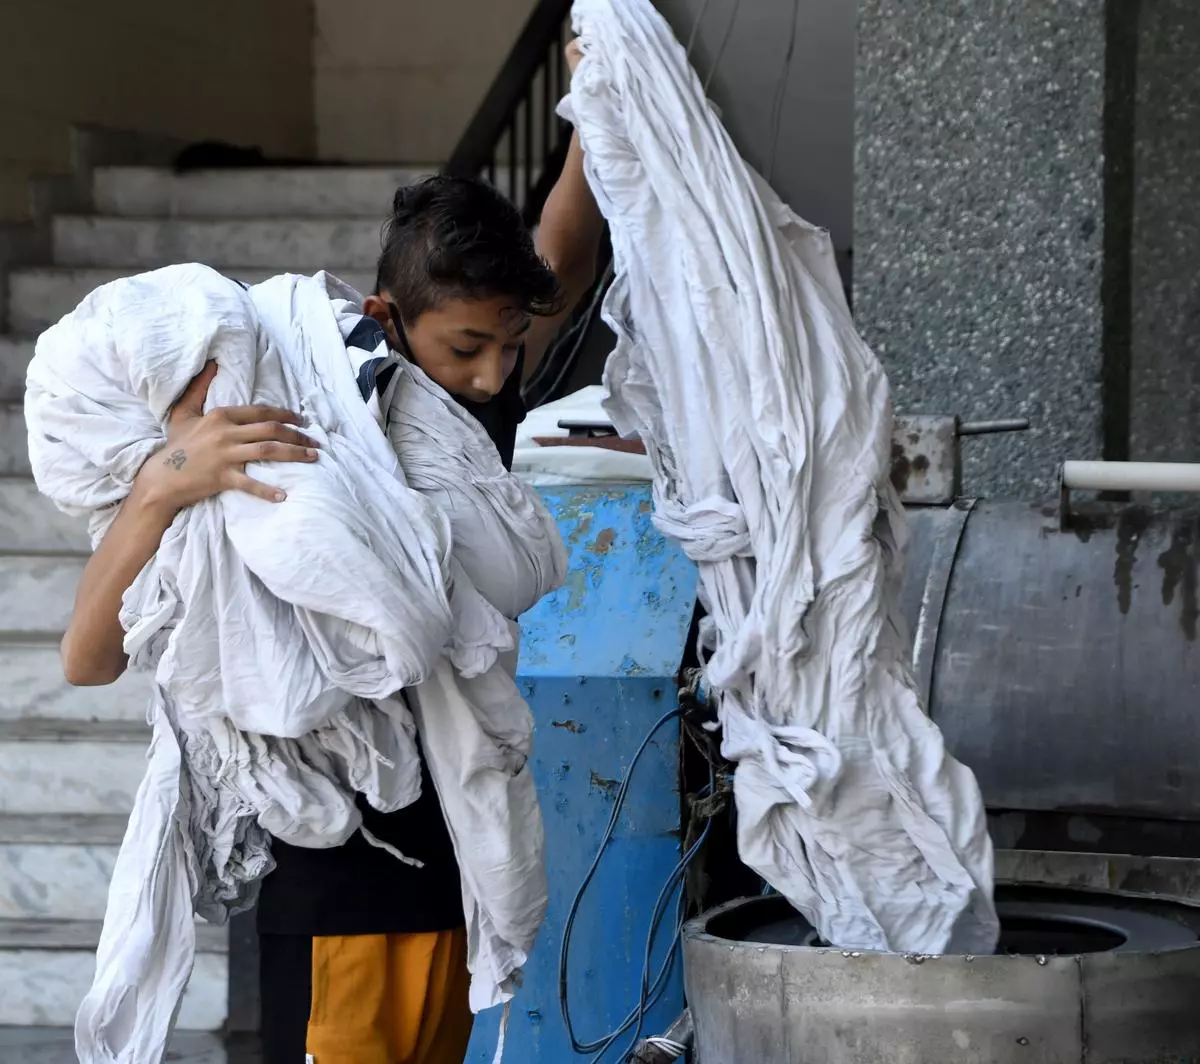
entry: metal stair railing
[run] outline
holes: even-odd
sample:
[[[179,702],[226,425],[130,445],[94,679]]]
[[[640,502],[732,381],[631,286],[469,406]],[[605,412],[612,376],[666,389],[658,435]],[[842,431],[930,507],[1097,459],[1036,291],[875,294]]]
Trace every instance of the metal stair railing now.
[[[570,141],[570,126],[555,113],[558,102],[567,91],[569,76],[564,53],[570,34],[569,18],[572,0],[542,0],[530,16],[502,68],[445,167],[446,172],[455,176],[484,177],[516,203],[530,227],[536,224],[551,188],[560,174]]]

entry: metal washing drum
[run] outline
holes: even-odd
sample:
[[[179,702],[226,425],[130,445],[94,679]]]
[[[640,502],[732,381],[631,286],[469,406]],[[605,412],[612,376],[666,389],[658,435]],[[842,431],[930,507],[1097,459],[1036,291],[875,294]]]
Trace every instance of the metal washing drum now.
[[[1195,861],[1009,852],[998,854],[998,870],[1007,883],[996,890],[1004,930],[998,955],[924,957],[844,951],[815,943],[815,932],[779,897],[734,902],[691,923],[684,932],[685,977],[700,1064],[1178,1064],[1200,1061],[1200,909],[1177,898],[1194,887]],[[1115,892],[1048,885],[1055,880],[1087,883],[1138,882],[1146,892]]]
[[[1093,504],[1072,511],[1066,490],[1197,490],[1200,467],[1067,466],[1060,504],[1003,501],[912,509],[903,609],[913,633],[918,683],[952,753],[976,770],[997,844],[997,894],[1005,929],[998,955],[923,957],[850,952],[823,946],[785,903],[770,899],[735,902],[692,922],[684,932],[684,967],[699,1064],[1186,1064],[1200,1059],[1200,512]],[[900,450],[905,468],[935,470],[954,466]],[[913,446],[926,446],[933,434],[912,431]]]

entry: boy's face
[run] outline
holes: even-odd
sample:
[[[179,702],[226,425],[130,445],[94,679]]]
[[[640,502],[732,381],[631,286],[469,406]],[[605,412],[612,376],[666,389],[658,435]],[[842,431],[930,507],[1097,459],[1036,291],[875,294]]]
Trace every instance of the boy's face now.
[[[515,308],[508,296],[483,299],[453,299],[421,315],[406,327],[407,340],[414,360],[425,373],[450,393],[473,402],[484,402],[496,395],[513,371],[523,339],[531,324],[530,316]],[[365,300],[364,312],[381,323],[387,330],[394,349],[401,351],[405,349],[396,336],[396,327],[388,306],[390,298],[386,291]]]

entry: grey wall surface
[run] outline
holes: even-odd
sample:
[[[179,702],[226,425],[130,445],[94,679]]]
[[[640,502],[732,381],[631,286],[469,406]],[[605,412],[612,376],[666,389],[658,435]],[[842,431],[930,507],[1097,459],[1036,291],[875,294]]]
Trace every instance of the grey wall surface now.
[[[685,44],[702,14],[692,59],[703,79],[712,71],[710,96],[721,110],[725,124],[746,160],[765,175],[772,151],[772,107],[785,67],[793,14],[797,14],[794,51],[783,99],[781,131],[776,146],[773,185],[784,200],[809,221],[829,228],[836,247],[843,252],[851,244],[853,209],[854,0],[657,0],[656,4]]]
[[[1195,0],[1141,0],[1135,168],[1135,204],[1133,257],[1132,438],[1131,457],[1143,460],[1200,462],[1200,4]]]
[[[964,454],[964,481],[969,493],[1024,496],[1051,488],[1056,466],[1064,457],[1100,458],[1105,446],[1111,384],[1128,371],[1128,230],[1131,223],[1132,100],[1123,109],[1106,106],[1131,95],[1120,84],[1131,35],[1121,33],[1105,0],[986,0],[858,0],[855,307],[860,327],[890,372],[897,409],[978,418],[1028,416],[1035,429],[1020,436],[971,441]]]
[[[966,487],[971,493],[1023,495],[1050,488],[1057,463],[1069,457],[1200,461],[1200,3],[1184,0],[859,0],[856,120],[855,306],[860,326],[889,370],[898,409],[956,412],[971,417],[1028,415],[1035,427],[1026,437],[971,442],[965,453]]]

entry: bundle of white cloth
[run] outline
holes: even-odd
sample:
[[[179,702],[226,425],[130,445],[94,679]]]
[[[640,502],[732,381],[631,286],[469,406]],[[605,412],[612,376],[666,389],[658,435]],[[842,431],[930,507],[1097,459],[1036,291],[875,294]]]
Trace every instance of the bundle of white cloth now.
[[[121,616],[131,667],[153,672],[150,759],[112,879],[94,983],[76,1019],[77,1050],[82,1064],[144,1064],[161,1059],[194,960],[194,911],[216,922],[254,903],[257,882],[271,869],[270,836],[301,846],[336,847],[361,828],[356,793],[384,812],[410,804],[419,794],[418,732],[461,865],[474,1010],[509,1000],[546,909],[542,827],[529,770],[532,717],[514,682],[516,616],[564,580],[567,559],[554,523],[534,491],[506,472],[481,427],[417,368],[400,360],[387,418],[391,443],[358,392],[334,308],[362,300],[333,277],[280,276],[248,290],[205,267],[187,264],[104,285],[40,338],[28,375],[25,407],[36,483],[62,510],[89,516],[94,544],[104,536],[143,461],[163,445],[166,419],[175,400],[210,359],[220,367],[207,396],[207,408],[254,403],[299,410],[321,449],[318,463],[251,466],[250,475],[287,491],[281,505],[230,491],[181,511],[126,596]]]
[[[922,710],[897,609],[904,527],[902,508],[889,483],[891,415],[885,374],[852,325],[827,235],[796,217],[743,162],[706,99],[684,51],[648,0],[576,0],[573,19],[585,53],[564,108],[582,136],[587,177],[611,228],[616,276],[603,311],[618,340],[607,367],[608,411],[621,434],[641,436],[653,464],[657,523],[697,562],[709,617],[707,679],[718,698],[724,753],[734,762],[740,855],[838,946],[874,950],[991,952],[998,930],[992,899],[992,854],[980,792],[971,772],[946,754],[940,733]]]

